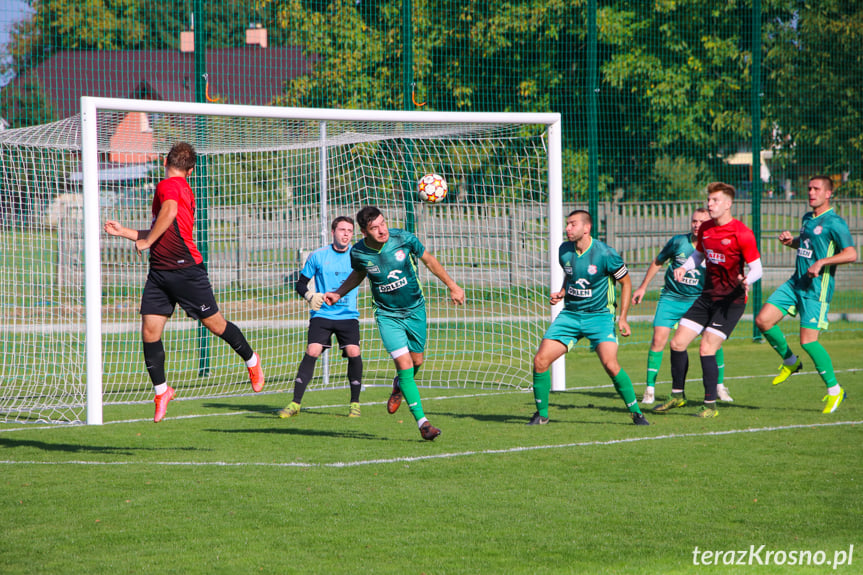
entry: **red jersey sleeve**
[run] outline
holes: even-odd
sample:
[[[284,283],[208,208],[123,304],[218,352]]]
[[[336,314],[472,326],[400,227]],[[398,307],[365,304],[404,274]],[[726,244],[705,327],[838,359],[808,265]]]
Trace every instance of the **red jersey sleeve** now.
[[[757,243],[753,231],[741,223],[738,230],[738,240],[741,250],[743,258],[746,263],[750,263],[760,258],[760,254],[757,247]]]

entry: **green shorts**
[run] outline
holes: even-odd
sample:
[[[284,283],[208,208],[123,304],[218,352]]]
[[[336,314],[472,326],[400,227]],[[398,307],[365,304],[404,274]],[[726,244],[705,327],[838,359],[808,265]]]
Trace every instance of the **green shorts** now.
[[[801,328],[825,330],[829,327],[827,316],[829,309],[829,303],[802,296],[789,279],[783,284],[768,298],[767,302],[782,311],[783,315],[799,316]]]
[[[405,347],[409,352],[424,353],[427,337],[427,317],[424,305],[417,308],[410,317],[404,318],[388,316],[377,312],[375,317],[381,339],[387,352],[394,358],[403,354]]]
[[[654,327],[666,327],[672,329],[676,328],[679,321],[692,305],[697,296],[692,298],[680,299],[669,297],[660,297],[655,313],[653,324]]]
[[[591,343],[590,349],[594,352],[599,343],[610,342],[618,343],[613,315],[607,312],[591,313],[581,313],[563,310],[552,323],[544,334],[543,339],[549,339],[559,341],[570,349],[582,338],[586,337]]]

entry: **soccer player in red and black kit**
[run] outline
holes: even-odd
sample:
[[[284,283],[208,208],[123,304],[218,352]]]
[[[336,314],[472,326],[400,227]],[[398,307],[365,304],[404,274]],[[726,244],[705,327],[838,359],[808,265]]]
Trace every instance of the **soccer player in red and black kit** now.
[[[196,165],[196,152],[190,144],[181,141],[172,147],[165,160],[165,178],[157,186],[152,205],[152,224],[149,230],[136,230],[125,227],[116,221],[108,220],[104,226],[106,233],[134,241],[138,253],[150,249],[150,268],[141,299],[142,333],[145,364],[155,391],[155,422],[159,422],[165,415],[168,403],[175,395],[174,389],[167,385],[164,366],[165,353],[161,338],[165,326],[178,303],[190,317],[200,321],[214,334],[226,341],[245,360],[253,390],[258,393],[264,387],[264,377],[259,356],[254,352],[237,326],[225,320],[218,308],[203,259],[193,240],[195,205],[194,194],[187,180]]]
[[[670,344],[671,354],[672,396],[664,403],[656,407],[655,412],[664,413],[671,409],[685,406],[687,402],[684,392],[685,379],[688,369],[687,346],[703,331],[699,352],[703,371],[704,404],[695,415],[704,418],[718,416],[716,408],[718,373],[716,354],[743,315],[750,286],[762,277],[762,265],[754,234],[745,224],[733,218],[730,212],[735,194],[733,186],[720,182],[714,182],[708,185],[708,209],[711,219],[699,228],[695,250],[685,263],[674,271],[676,281],[681,281],[687,271],[695,269],[706,259],[706,278],[703,292],[681,319]],[[749,273],[744,276],[744,262],[749,268]]]

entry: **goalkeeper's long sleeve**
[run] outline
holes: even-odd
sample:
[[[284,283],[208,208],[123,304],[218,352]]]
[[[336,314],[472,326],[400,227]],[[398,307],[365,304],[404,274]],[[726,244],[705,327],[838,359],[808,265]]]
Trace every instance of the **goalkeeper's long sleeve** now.
[[[295,290],[298,295],[305,298],[305,295],[309,290],[308,284],[311,278],[305,276],[301,274],[295,284]]]

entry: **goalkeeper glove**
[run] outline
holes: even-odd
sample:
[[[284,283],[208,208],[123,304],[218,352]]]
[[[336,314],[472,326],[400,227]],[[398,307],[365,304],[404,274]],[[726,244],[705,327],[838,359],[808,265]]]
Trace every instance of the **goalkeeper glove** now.
[[[319,293],[309,290],[304,296],[313,311],[319,311],[324,301],[324,294]]]

